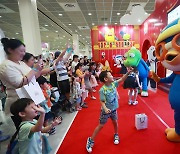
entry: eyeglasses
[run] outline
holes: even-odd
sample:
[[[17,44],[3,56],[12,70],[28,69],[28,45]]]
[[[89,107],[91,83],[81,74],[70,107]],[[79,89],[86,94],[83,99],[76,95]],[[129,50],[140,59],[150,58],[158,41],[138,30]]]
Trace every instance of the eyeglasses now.
[[[159,61],[163,61],[165,56],[166,55],[168,51],[167,47],[166,47],[168,43],[164,42],[159,43],[156,47],[156,53],[155,51],[156,55],[156,56]],[[171,42],[171,48],[173,48],[177,50],[178,51],[180,51],[180,34],[176,34],[178,35],[175,35]]]

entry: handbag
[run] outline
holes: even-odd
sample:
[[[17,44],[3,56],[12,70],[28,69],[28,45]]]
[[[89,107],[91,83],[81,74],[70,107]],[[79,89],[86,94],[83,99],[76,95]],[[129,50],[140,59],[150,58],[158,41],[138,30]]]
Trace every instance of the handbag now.
[[[31,98],[35,103],[37,105],[44,101],[45,100],[46,100],[42,91],[39,85],[36,81],[35,76],[34,76],[30,82],[29,83],[29,84],[23,86],[23,87],[16,89],[16,92],[20,99],[21,98]]]
[[[135,127],[138,129],[136,130],[145,129],[148,127],[148,118],[146,114],[144,113],[140,113],[142,114],[136,114],[135,117]]]

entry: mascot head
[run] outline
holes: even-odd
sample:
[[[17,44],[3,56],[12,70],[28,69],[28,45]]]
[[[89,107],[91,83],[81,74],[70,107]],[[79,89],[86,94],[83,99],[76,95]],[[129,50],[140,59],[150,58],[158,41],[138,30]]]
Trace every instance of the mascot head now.
[[[155,48],[156,47],[152,46],[147,50],[148,60],[151,61],[155,61],[156,58],[155,53]]]
[[[126,52],[124,56],[126,57],[126,61],[125,59],[124,64],[127,68],[128,67],[132,66],[133,67],[137,67],[137,66],[139,63],[141,59],[141,52],[134,47],[133,47],[127,52]]]
[[[156,51],[155,53],[158,60],[161,61],[162,65],[166,68],[173,71],[180,71],[180,18],[179,18],[172,22],[164,28],[158,37],[156,43]]]

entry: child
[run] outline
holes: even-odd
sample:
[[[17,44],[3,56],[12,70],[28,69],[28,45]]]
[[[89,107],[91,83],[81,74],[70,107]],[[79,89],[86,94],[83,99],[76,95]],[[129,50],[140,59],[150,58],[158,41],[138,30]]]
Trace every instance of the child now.
[[[89,73],[86,71],[83,73],[83,65],[80,63],[78,63],[75,68],[75,74],[80,78],[81,82],[80,85],[81,83],[81,87],[83,90],[81,103],[81,107],[86,108],[88,107],[84,101],[87,96],[86,94],[85,85],[84,77]]]
[[[44,126],[47,126],[49,122],[49,120],[54,119],[55,117],[55,115],[51,112],[51,108],[52,104],[50,99],[51,93],[50,85],[47,82],[46,78],[45,78],[42,76],[40,76],[40,77],[36,79],[40,86],[46,99],[46,100],[41,103],[40,105],[44,108],[45,112]],[[56,132],[55,128],[52,128],[49,132],[50,136],[51,135],[55,134],[55,130]],[[60,116],[59,118],[61,118]]]
[[[45,133],[47,132],[59,123],[60,119],[57,119],[54,121],[49,125],[43,128],[45,113],[44,109],[40,106],[38,105],[37,107],[35,104],[31,99],[27,98],[21,98],[23,99],[19,99],[11,105],[10,110],[13,115],[17,117],[22,121],[20,125],[19,125],[18,142],[19,153],[22,154],[38,154],[42,153],[42,150],[48,150],[46,149],[42,149],[42,134],[40,133]],[[33,119],[38,115],[38,112],[40,115],[38,121]],[[48,144],[44,146],[44,148],[48,147]]]
[[[70,84],[69,79],[68,72],[66,68],[65,63],[66,63],[73,52],[73,48],[67,46],[65,50],[62,51],[62,53],[58,52],[55,53],[54,67],[56,72],[58,84],[58,88],[60,89],[61,93],[61,94],[65,95],[67,100],[69,104],[70,107],[71,103],[69,102],[70,94]],[[66,53],[66,57],[65,55]]]
[[[88,152],[92,152],[92,148],[94,144],[94,140],[97,135],[103,127],[106,122],[107,122],[108,118],[112,118],[111,119],[113,123],[115,132],[114,137],[114,144],[119,144],[118,126],[117,119],[118,119],[117,114],[118,103],[117,92],[116,88],[120,82],[124,81],[127,77],[129,73],[129,72],[127,73],[121,78],[115,81],[114,81],[113,77],[110,72],[106,71],[102,71],[99,76],[100,81],[104,83],[99,92],[100,92],[100,94],[101,110],[100,118],[98,126],[96,127],[91,137],[88,137],[87,141],[86,148]]]
[[[137,105],[138,103],[137,99],[136,101],[138,93],[138,89],[140,86],[139,82],[138,73],[137,69],[135,68],[128,76],[126,80],[125,80],[123,85],[124,89],[127,89],[128,87],[129,91],[129,99],[128,104],[131,105]],[[131,68],[127,68],[128,70]],[[134,99],[133,97],[134,94]]]
[[[75,74],[72,78],[72,88],[73,98],[75,99],[76,105],[76,109],[77,111],[82,110],[82,107],[80,106],[82,94],[82,90],[83,91],[80,86],[80,78],[76,75]]]

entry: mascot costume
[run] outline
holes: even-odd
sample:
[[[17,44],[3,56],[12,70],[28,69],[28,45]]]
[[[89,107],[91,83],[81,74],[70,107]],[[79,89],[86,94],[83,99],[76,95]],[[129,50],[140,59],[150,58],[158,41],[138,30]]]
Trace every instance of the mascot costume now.
[[[139,79],[141,84],[142,82],[142,89],[141,96],[146,96],[144,97],[148,96],[147,79],[147,78],[149,74],[149,70],[150,70],[148,66],[145,62],[141,57],[141,52],[134,47],[133,47],[126,53],[125,54],[126,60],[124,61],[124,65],[127,67],[136,67],[139,73]]]
[[[152,73],[152,77],[156,82],[167,83],[172,83],[172,85],[169,92],[169,101],[174,112],[175,128],[167,128],[165,131],[168,140],[174,142],[180,142],[180,92],[180,18],[172,22],[164,28],[158,37],[156,43],[156,51],[155,53],[157,58],[162,64],[165,68],[173,71],[173,72],[170,76],[163,78],[158,77],[153,71]]]
[[[155,55],[155,46],[151,46],[147,51],[148,58],[147,63],[148,67],[149,65],[150,70],[156,73],[157,73],[157,59]],[[148,82],[150,82],[150,87],[152,88],[156,88],[157,87],[156,82],[152,79],[148,77]]]

